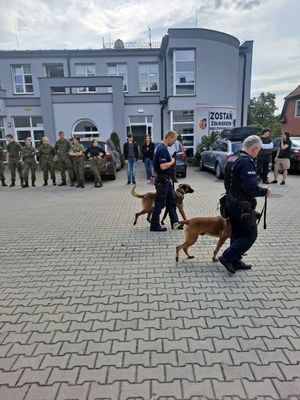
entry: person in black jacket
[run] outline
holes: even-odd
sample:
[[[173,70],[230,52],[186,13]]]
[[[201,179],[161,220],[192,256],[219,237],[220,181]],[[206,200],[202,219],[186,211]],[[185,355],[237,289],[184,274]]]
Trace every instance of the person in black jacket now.
[[[275,159],[274,172],[274,180],[270,183],[275,184],[278,182],[278,178],[279,170],[283,170],[283,178],[281,183],[279,184],[283,185],[285,184],[288,173],[288,169],[290,168],[290,163],[291,149],[292,143],[290,139],[290,135],[288,132],[284,132],[281,136],[281,140],[279,146]]]
[[[269,166],[271,159],[273,144],[271,137],[271,130],[268,128],[264,128],[266,129],[263,129],[261,138],[262,142],[262,148],[257,158],[258,166],[258,171],[259,175],[263,182],[263,183],[268,184],[268,178]]]
[[[123,150],[124,157],[125,161],[125,164],[127,164],[127,177],[128,179],[127,184],[135,184],[136,182],[135,175],[136,177],[136,161],[137,163],[139,153],[137,144],[133,141],[133,137],[132,133],[128,133],[127,137],[128,139],[126,143],[124,143]]]
[[[143,160],[145,168],[147,183],[150,183],[150,181],[152,174],[152,162],[154,154],[155,148],[155,146],[151,139],[151,135],[146,135],[142,149]]]
[[[262,146],[262,141],[258,136],[252,135],[245,140],[240,154],[236,157],[232,157],[226,164],[225,171],[224,183],[226,191],[226,216],[230,219],[231,229],[230,245],[219,258],[220,263],[233,275],[237,270],[246,270],[251,268],[251,265],[245,264],[242,260],[242,256],[250,249],[257,239],[257,215],[255,211],[256,205],[256,197],[263,197],[271,195],[271,189],[258,186],[258,181],[256,171],[255,160]]]

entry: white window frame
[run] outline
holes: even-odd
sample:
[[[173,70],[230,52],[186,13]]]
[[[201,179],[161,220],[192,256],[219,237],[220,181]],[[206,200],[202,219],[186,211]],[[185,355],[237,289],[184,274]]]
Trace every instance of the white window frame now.
[[[47,66],[59,65],[63,67],[63,76],[61,77],[65,77],[64,68],[64,64],[61,62],[58,62],[54,63],[44,63],[43,66],[44,77],[49,78],[54,78],[47,74],[47,69],[46,71]],[[66,90],[64,87],[63,90],[57,91],[55,91],[55,87],[53,88],[52,89],[52,93],[55,94],[64,94]]]
[[[139,80],[139,92],[142,93],[155,93],[159,92],[159,64],[155,62],[141,62],[138,64]],[[147,84],[149,88],[149,90],[141,90],[141,86],[140,85],[141,81],[140,77],[142,72],[140,72],[140,66],[147,66],[147,76],[148,80]],[[150,66],[152,66],[155,65],[157,66],[157,89],[155,90],[151,90],[150,71]]]
[[[43,131],[44,133],[44,126],[42,122],[41,125],[42,126],[38,126],[34,127],[32,122],[32,118],[38,117],[39,118],[43,118],[40,116],[35,115],[29,116],[23,116],[17,115],[12,117],[14,126],[14,130],[15,134],[14,136],[17,142],[22,143],[24,143],[24,141],[19,141],[18,136],[18,132],[30,131],[30,135],[32,142],[32,146],[35,148],[37,148],[37,143],[36,145],[35,137],[34,133],[37,131]],[[16,127],[15,124],[15,118],[19,118],[17,117],[28,117],[30,122],[30,126],[26,127]]]
[[[12,79],[13,83],[14,95],[29,95],[27,94],[33,95],[34,93],[33,81],[31,69],[31,64],[12,64],[11,67]],[[17,84],[15,78],[17,76],[15,73],[15,69],[17,68],[21,68],[22,70],[22,83]],[[31,83],[26,83],[25,80],[25,76],[31,76]],[[16,87],[22,85],[23,91],[21,92],[17,92]],[[24,67],[29,67],[30,69],[30,74],[24,72]],[[28,86],[32,86],[32,91],[27,91],[26,88]]]
[[[300,118],[300,99],[297,99],[295,102],[295,118]],[[299,114],[297,114],[297,112],[299,109]]]
[[[195,49],[178,49],[173,51],[173,95],[176,96],[180,97],[185,96],[195,96],[196,75],[196,56]],[[177,53],[182,51],[193,51],[194,55],[194,72],[193,70],[194,76],[194,81],[193,86],[194,88],[193,93],[185,93],[187,94],[181,93],[177,94],[177,86],[193,85],[191,83],[187,83],[177,84],[176,81],[177,72],[176,67],[176,55]],[[182,73],[193,73],[190,71],[179,71]],[[177,61],[180,62],[180,61],[181,60]]]
[[[190,124],[193,129],[193,134],[181,134],[181,136],[182,138],[187,137],[193,137],[193,145],[186,145],[183,143],[185,149],[193,149],[194,155],[195,153],[195,127],[194,123],[195,119],[195,111],[193,110],[173,110],[171,111],[170,112],[170,129],[172,130],[174,129],[174,125],[188,125]],[[193,111],[193,121],[181,121],[183,122],[178,121],[174,121],[174,111],[178,111],[187,112]]]
[[[89,77],[96,76],[96,67],[95,63],[75,63],[75,73],[76,77]],[[90,87],[81,87],[77,88],[77,93],[81,94],[90,93],[95,93],[97,92],[97,88],[95,86],[95,90],[90,90]],[[85,72],[84,74],[78,74],[76,70],[77,65],[78,66],[84,66]],[[87,72],[88,67],[89,67],[92,66],[94,67],[94,73],[92,74]]]
[[[4,117],[0,116],[0,131],[4,132],[3,133],[3,137],[0,136],[0,144],[3,149],[7,148],[6,147],[6,136],[5,138],[6,133],[4,121]]]
[[[127,63],[123,63],[119,62],[121,63],[108,63],[107,66],[107,76],[122,76],[123,78],[123,92],[126,93],[128,92],[128,70]],[[120,73],[119,70],[119,66],[121,66],[121,65],[126,67],[126,73]],[[116,67],[116,74],[113,74],[109,73],[109,67]],[[109,88],[109,92],[112,92],[112,88]],[[126,80],[125,78],[126,76]]]

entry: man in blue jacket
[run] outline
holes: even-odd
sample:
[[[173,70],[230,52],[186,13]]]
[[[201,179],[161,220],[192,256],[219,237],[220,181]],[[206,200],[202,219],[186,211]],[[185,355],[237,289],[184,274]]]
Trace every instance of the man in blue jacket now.
[[[245,140],[239,156],[228,161],[226,165],[224,183],[226,191],[226,211],[231,223],[231,231],[230,245],[219,258],[220,263],[233,275],[237,270],[243,270],[250,269],[252,265],[246,264],[242,261],[243,254],[250,249],[257,239],[257,213],[255,212],[256,204],[256,197],[260,197],[270,196],[271,189],[258,186],[258,183],[255,164],[255,159],[260,151],[262,146],[262,141],[258,136],[252,135]]]

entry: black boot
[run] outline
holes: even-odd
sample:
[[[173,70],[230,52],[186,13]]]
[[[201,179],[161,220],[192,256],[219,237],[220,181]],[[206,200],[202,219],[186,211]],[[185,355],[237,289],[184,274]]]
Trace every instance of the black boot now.
[[[25,184],[22,185],[22,188],[26,188],[29,187],[28,182],[25,181]]]
[[[32,180],[32,187],[33,187],[37,186],[35,184],[35,182],[36,181]]]
[[[53,184],[53,186],[56,186],[56,181],[54,180],[52,180]]]
[[[66,186],[66,181],[65,180],[61,180],[63,181],[59,184],[57,185],[60,186]]]
[[[74,187],[75,185],[74,181],[71,181],[71,185],[69,186]]]
[[[2,186],[5,186],[6,188],[7,185],[5,181],[5,179],[3,179],[2,182]]]
[[[25,186],[24,185],[24,180],[22,178],[20,181],[21,187]]]
[[[8,186],[10,187],[14,187],[15,185],[15,180],[12,180],[10,185]]]
[[[47,186],[48,185],[48,181],[46,180],[44,180],[44,182],[43,186]]]

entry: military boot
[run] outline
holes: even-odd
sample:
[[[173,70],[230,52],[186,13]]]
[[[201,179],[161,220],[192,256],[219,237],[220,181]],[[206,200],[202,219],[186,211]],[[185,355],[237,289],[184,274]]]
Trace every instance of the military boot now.
[[[20,180],[21,187],[23,187],[24,183],[24,181],[25,180],[21,179]]]
[[[74,181],[71,181],[71,185],[69,186],[74,187],[75,185]]]
[[[29,187],[28,182],[29,181],[25,181],[25,182],[22,186],[22,188],[26,188]]]
[[[5,186],[6,188],[7,185],[5,181],[5,179],[3,179],[2,182],[2,186]]]
[[[47,186],[48,185],[48,181],[46,180],[44,180],[44,182],[43,186]]]
[[[35,180],[32,180],[32,187],[33,187],[37,186],[35,184]]]
[[[64,180],[62,180],[62,182],[57,185],[59,186],[66,186],[66,181]]]
[[[12,180],[10,185],[8,186],[10,187],[14,187],[15,185],[15,180]]]
[[[52,180],[53,184],[53,186],[56,186],[56,180]]]

